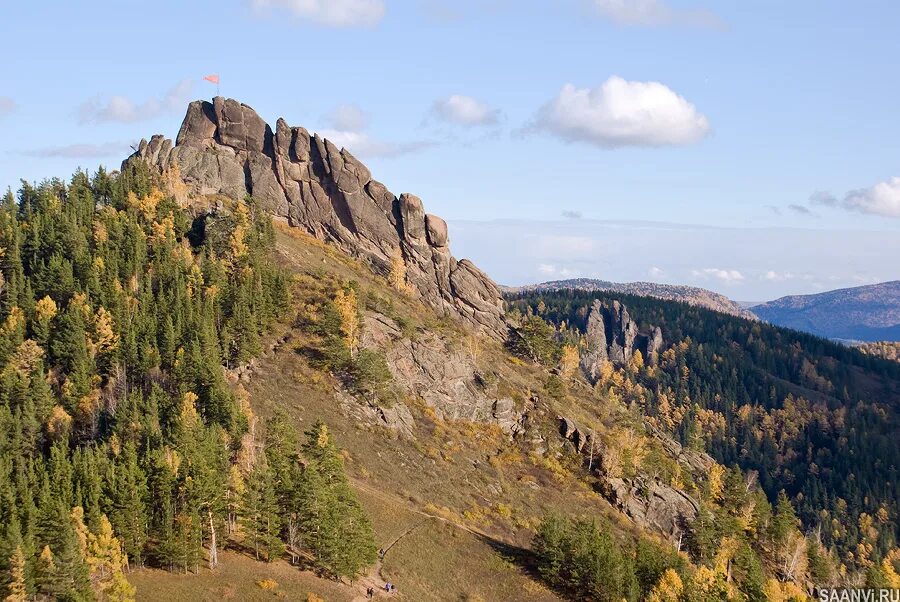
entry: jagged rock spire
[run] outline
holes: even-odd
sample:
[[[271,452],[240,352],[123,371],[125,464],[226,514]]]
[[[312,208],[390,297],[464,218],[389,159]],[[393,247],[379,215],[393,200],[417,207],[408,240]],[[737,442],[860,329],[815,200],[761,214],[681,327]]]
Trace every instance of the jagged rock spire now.
[[[249,193],[272,214],[366,262],[377,272],[386,275],[401,258],[409,286],[436,310],[450,314],[497,338],[505,338],[506,331],[501,294],[496,284],[467,259],[458,261],[450,254],[446,222],[437,216],[426,214],[421,199],[411,194],[394,195],[382,184],[372,178],[368,169],[347,151],[301,127],[292,127],[279,118],[274,133],[252,108],[232,99],[217,97],[212,101],[192,101],[174,144],[160,134],[142,142],[138,150],[124,162],[142,160],[161,172],[171,173],[173,166],[192,195],[222,195],[239,200]]]

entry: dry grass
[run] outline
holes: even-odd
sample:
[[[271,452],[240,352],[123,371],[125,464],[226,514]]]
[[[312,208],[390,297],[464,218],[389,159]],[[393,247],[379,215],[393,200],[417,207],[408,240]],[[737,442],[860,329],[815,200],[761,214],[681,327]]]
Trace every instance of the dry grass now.
[[[318,419],[327,423],[339,446],[346,450],[347,468],[375,528],[377,546],[390,549],[384,561],[383,576],[399,586],[397,598],[408,600],[557,600],[527,573],[527,549],[541,516],[549,512],[573,515],[618,515],[607,503],[588,489],[578,464],[552,452],[538,457],[491,426],[441,420],[423,403],[408,402],[416,422],[415,441],[397,439],[396,434],[361,418],[360,408],[342,405],[335,396],[336,379],[311,367],[297,348],[305,343],[303,328],[293,328],[291,342],[260,360],[259,371],[246,386],[255,413],[264,419],[277,408],[284,409],[302,432]],[[373,301],[403,321],[410,336],[423,327],[435,331],[463,346],[467,335],[447,319],[441,319],[417,301],[390,288],[385,279],[362,267],[358,262],[296,230],[278,226],[279,261],[296,276],[298,300],[292,315],[285,316],[281,332],[310,317],[302,314],[314,311],[318,299],[346,281],[356,280]],[[158,571],[139,571],[132,576],[141,600],[306,600],[309,593],[331,601],[352,599],[355,590],[278,562],[268,565],[228,553],[223,555],[223,568],[215,573],[203,569],[198,575],[174,575]],[[477,362],[492,379],[492,395],[508,396],[520,403],[540,389],[546,376],[540,367],[513,359],[495,341],[480,342]],[[591,394],[577,387],[563,405],[550,407],[541,429],[552,446],[556,441],[556,412],[571,414],[582,424],[600,424]],[[278,586],[267,590],[256,584],[271,579]],[[623,532],[631,530],[629,523],[619,520]]]
[[[269,564],[255,561],[249,557],[226,551],[220,553],[220,566],[215,572],[203,567],[197,574],[177,574],[155,569],[146,569],[133,572],[129,576],[129,581],[137,587],[137,601],[172,601],[221,602],[226,601],[247,602],[281,600],[306,600],[307,594],[311,592],[330,602],[351,601],[356,592],[352,587],[332,581],[319,578],[312,573],[299,570],[282,561]]]

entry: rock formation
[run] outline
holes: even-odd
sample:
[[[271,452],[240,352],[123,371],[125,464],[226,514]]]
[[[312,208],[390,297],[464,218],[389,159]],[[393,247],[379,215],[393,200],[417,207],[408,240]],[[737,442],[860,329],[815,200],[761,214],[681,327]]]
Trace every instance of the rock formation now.
[[[640,351],[647,365],[654,365],[658,360],[658,354],[663,344],[661,328],[651,328],[650,333],[640,333],[636,324],[629,314],[626,307],[618,301],[607,303],[595,300],[588,315],[586,331],[587,349],[581,356],[581,368],[591,381],[595,381],[599,373],[600,366],[608,361],[619,367],[627,364],[633,356],[635,351]]]
[[[678,541],[684,525],[693,521],[699,513],[699,505],[696,500],[684,492],[656,480],[646,479],[628,479],[609,477],[602,477],[597,486],[601,494],[616,507],[622,511],[643,527],[657,530],[674,541]]]
[[[421,331],[413,338],[405,337],[399,327],[391,318],[375,312],[366,312],[361,346],[379,350],[384,353],[394,381],[409,394],[421,398],[440,418],[448,420],[462,420],[495,425],[512,437],[525,433],[530,413],[537,405],[533,398],[520,407],[509,397],[491,394],[491,388],[484,385],[476,372],[477,368],[471,355],[451,344],[447,339],[429,331]]]
[[[366,262],[378,273],[400,279],[438,311],[457,317],[489,335],[502,339],[507,334],[500,291],[495,284],[469,260],[456,260],[449,252],[447,226],[443,219],[425,213],[421,199],[408,193],[397,197],[371,177],[369,170],[348,152],[300,127],[290,127],[282,118],[277,121],[274,133],[252,108],[232,99],[217,97],[212,102],[192,101],[174,144],[160,135],[142,141],[137,151],[122,164],[125,170],[132,161],[143,161],[169,178],[176,177],[192,196],[222,195],[236,200],[250,195],[272,214]]]

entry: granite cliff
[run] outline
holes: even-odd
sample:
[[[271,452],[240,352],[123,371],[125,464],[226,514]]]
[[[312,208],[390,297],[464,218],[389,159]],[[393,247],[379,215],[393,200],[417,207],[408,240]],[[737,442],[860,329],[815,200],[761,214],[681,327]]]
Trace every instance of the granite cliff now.
[[[368,263],[376,272],[395,279],[444,315],[454,316],[493,338],[504,339],[507,333],[500,290],[493,281],[468,260],[458,260],[450,254],[447,224],[439,217],[425,213],[422,201],[412,194],[395,195],[372,177],[368,169],[347,151],[301,127],[292,127],[279,118],[274,131],[252,108],[233,99],[217,97],[211,101],[192,101],[174,144],[159,134],[141,142],[136,152],[123,163],[124,170],[134,161],[143,161],[180,189],[185,197],[209,197],[219,195],[238,200],[250,195],[272,214]]]

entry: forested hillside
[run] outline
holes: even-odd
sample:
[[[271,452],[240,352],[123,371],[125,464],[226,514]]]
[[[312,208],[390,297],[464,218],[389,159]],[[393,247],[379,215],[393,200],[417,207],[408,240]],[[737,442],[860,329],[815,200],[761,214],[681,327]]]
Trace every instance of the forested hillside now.
[[[665,343],[655,366],[644,366],[644,358],[636,358],[627,371],[633,381],[622,395],[652,426],[674,435],[683,445],[710,453],[722,465],[739,467],[756,478],[773,504],[784,489],[803,522],[805,532],[835,552],[847,571],[865,572],[897,544],[900,504],[900,365],[816,337],[683,304],[651,298],[595,292],[563,291],[509,296],[511,310],[520,316],[530,315],[550,323],[554,340],[584,348],[587,317],[594,299],[622,301],[640,327],[660,326]],[[609,372],[600,376],[600,386],[611,377]]]
[[[260,352],[262,338],[289,304],[289,277],[271,261],[274,232],[269,216],[255,209],[252,202],[221,200],[216,211],[189,211],[158,190],[153,177],[138,165],[117,175],[76,173],[68,184],[54,179],[35,187],[24,183],[17,196],[7,193],[0,208],[0,515],[0,587],[11,599],[133,600],[135,590],[124,577],[124,569],[150,565],[174,571],[194,570],[202,560],[215,567],[220,547],[238,543],[260,560],[277,560],[287,550],[295,560],[301,552],[327,575],[353,575],[375,560],[371,529],[344,477],[342,459],[325,425],[310,425],[304,444],[292,424],[276,412],[263,425],[252,412],[247,397],[226,382],[224,367],[236,367]]]

